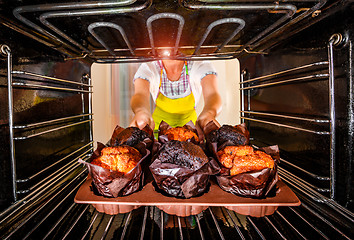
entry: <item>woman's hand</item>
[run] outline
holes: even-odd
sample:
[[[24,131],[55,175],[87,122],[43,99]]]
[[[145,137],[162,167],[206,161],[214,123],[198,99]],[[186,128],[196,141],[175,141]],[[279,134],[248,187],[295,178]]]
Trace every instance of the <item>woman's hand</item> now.
[[[143,129],[147,124],[152,128],[150,129],[154,129],[155,124],[152,117],[150,113],[145,111],[140,111],[136,112],[134,117],[130,124],[130,126],[138,127],[139,129]]]
[[[215,114],[210,112],[202,112],[198,117],[196,122],[198,126],[202,129],[204,129],[204,128],[210,121],[214,121],[216,124],[216,125],[220,127],[220,125],[215,118]]]

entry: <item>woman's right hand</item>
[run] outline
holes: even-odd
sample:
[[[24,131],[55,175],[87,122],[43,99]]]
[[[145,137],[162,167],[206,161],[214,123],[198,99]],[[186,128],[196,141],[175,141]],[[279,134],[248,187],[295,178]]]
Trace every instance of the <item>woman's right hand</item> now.
[[[139,127],[137,128],[142,129],[148,124],[153,130],[155,125],[155,124],[151,115],[149,112],[141,111],[137,111],[139,112],[136,112],[134,117],[130,124],[130,126]]]

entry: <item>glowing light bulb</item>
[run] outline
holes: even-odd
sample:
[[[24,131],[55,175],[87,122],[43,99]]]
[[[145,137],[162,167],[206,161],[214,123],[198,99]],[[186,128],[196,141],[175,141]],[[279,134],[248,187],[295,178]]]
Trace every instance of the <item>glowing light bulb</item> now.
[[[164,50],[163,53],[164,56],[170,56],[170,51],[168,50]]]

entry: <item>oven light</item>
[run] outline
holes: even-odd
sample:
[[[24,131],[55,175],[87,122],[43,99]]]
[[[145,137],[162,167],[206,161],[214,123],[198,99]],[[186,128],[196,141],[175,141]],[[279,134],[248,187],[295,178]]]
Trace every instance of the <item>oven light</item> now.
[[[164,54],[162,55],[167,57],[171,55],[169,50],[164,50],[162,54]]]

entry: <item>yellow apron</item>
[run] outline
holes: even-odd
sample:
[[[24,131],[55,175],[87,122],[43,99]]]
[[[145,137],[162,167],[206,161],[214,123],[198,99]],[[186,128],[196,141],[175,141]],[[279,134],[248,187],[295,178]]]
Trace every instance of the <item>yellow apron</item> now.
[[[163,68],[161,68],[160,84],[159,88],[159,92],[156,101],[156,107],[152,115],[153,119],[155,123],[155,135],[157,132],[160,124],[162,120],[163,120],[173,127],[186,125],[185,124],[192,120],[195,125],[197,119],[197,115],[195,109],[195,100],[194,96],[192,92],[188,96],[181,98],[171,99],[163,95],[160,91],[161,84],[162,80]],[[187,67],[187,63],[185,62],[186,75],[188,79],[190,86],[189,76]]]

